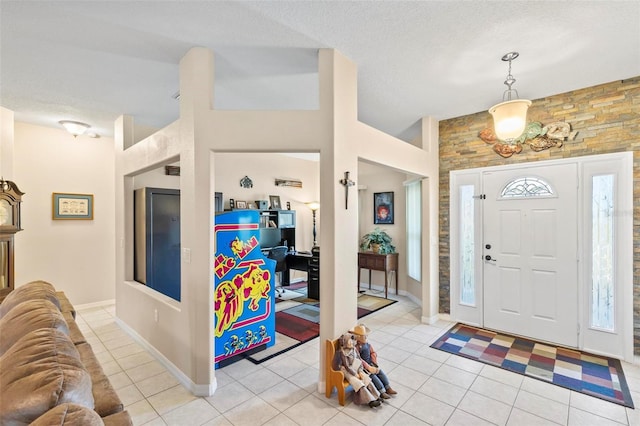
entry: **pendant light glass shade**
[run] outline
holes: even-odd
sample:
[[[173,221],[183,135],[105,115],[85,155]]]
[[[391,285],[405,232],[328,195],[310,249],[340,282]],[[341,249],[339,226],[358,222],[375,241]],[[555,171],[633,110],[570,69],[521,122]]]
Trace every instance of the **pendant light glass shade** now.
[[[519,99],[518,92],[511,87],[516,81],[511,72],[511,62],[519,56],[519,52],[509,52],[502,57],[502,61],[509,62],[508,73],[504,83],[508,88],[503,94],[503,102],[497,104],[490,108],[488,112],[492,115],[494,122],[494,132],[497,138],[508,143],[510,143],[516,139],[524,132],[527,122],[527,111],[532,102],[525,99]]]
[[[517,99],[500,103],[490,108],[488,112],[492,115],[494,122],[494,131],[497,137],[501,140],[509,142],[519,137],[523,132],[527,123],[527,109],[531,105],[531,101],[524,99]]]

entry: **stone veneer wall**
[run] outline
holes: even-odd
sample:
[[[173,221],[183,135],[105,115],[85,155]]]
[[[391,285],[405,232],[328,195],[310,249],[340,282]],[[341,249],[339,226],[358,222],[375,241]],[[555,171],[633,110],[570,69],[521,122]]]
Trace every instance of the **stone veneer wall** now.
[[[440,210],[439,263],[440,267],[439,300],[441,313],[450,313],[449,181],[449,171],[571,157],[627,151],[634,151],[633,170],[633,221],[634,343],[635,353],[640,355],[640,76],[633,78],[574,91],[533,101],[528,114],[529,121],[538,121],[544,125],[557,121],[569,122],[572,129],[579,132],[573,141],[565,142],[562,148],[554,148],[540,152],[534,152],[526,145],[521,153],[505,159],[494,152],[491,145],[486,144],[477,136],[478,132],[493,125],[491,116],[486,112],[441,121],[439,125],[440,142]]]

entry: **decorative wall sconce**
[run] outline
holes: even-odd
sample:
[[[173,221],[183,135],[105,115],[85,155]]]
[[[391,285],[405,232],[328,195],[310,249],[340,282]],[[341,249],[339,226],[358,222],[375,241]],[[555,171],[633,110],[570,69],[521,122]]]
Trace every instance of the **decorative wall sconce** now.
[[[522,150],[524,144],[528,145],[532,150],[537,152],[556,147],[561,148],[565,140],[574,140],[578,131],[571,131],[571,127],[569,123],[563,122],[555,122],[544,126],[539,122],[532,122],[527,124],[523,132],[519,137],[507,142],[498,138],[492,129],[488,128],[481,131],[478,136],[487,144],[492,144],[495,152],[505,158],[511,157],[514,153],[519,154]]]

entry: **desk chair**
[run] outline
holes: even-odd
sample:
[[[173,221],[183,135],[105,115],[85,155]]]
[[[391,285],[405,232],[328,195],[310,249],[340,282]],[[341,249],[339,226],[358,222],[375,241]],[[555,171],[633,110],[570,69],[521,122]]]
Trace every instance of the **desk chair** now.
[[[275,260],[276,262],[275,270],[276,276],[280,273],[280,277],[279,282],[276,286],[275,289],[278,296],[284,293],[285,290],[282,284],[283,282],[283,275],[286,271],[286,257],[288,250],[288,246],[277,246],[270,249],[267,257],[270,259]]]

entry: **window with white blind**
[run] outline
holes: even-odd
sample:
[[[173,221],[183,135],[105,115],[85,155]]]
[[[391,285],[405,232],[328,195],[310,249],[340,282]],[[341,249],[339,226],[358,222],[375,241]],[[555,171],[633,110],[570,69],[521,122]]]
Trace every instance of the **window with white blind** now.
[[[406,198],[406,230],[407,252],[406,256],[407,262],[407,270],[409,277],[417,281],[421,281],[421,181],[417,180],[405,184]]]

